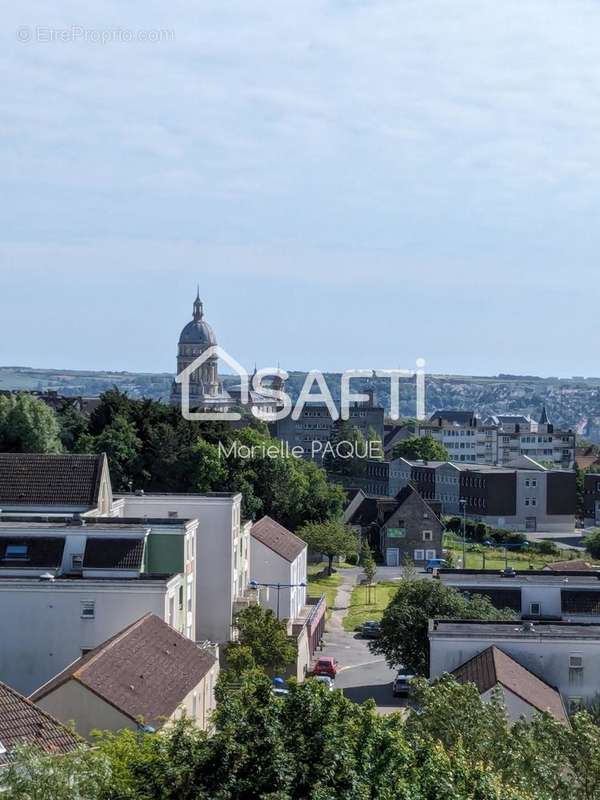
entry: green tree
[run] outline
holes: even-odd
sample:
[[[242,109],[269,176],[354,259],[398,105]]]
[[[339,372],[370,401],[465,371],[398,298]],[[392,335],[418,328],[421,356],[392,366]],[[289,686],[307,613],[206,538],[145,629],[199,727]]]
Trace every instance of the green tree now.
[[[345,525],[341,521],[332,519],[328,521],[319,523],[310,523],[304,526],[298,531],[298,535],[307,543],[309,550],[325,555],[328,560],[328,574],[332,574],[333,557],[349,555],[358,551],[358,538],[352,529]]]
[[[600,528],[594,528],[588,535],[583,538],[583,543],[587,551],[593,559],[600,559]]]
[[[116,416],[113,421],[109,424],[95,440],[96,452],[105,452],[108,457],[113,485],[118,490],[126,490],[129,481],[134,479],[135,473],[135,462],[139,455],[142,444],[138,436],[134,425],[122,416]]]
[[[439,442],[430,436],[411,436],[406,439],[394,447],[393,454],[393,458],[397,458],[402,457],[411,460],[440,461],[445,461],[449,459],[449,455],[447,449]]]
[[[365,439],[361,431],[348,420],[340,418],[333,423],[330,438],[323,459],[323,465],[326,470],[335,474],[350,477],[362,477],[366,473],[367,461],[367,449]]]
[[[360,563],[363,568],[366,577],[369,584],[373,582],[377,570],[377,566],[371,549],[366,538],[363,542],[360,555]]]
[[[60,428],[60,439],[64,450],[68,452],[78,452],[79,443],[88,435],[88,418],[71,404],[67,402],[58,413],[58,420]]]
[[[486,597],[475,595],[468,598],[454,589],[439,582],[403,578],[396,593],[389,602],[381,621],[381,636],[369,644],[373,652],[384,655],[390,666],[402,665],[408,672],[418,675],[427,675],[429,670],[428,624],[430,619],[437,617],[490,620],[505,620],[514,618],[514,614],[508,610],[497,610]]]
[[[295,661],[297,652],[295,644],[288,637],[286,623],[277,619],[270,609],[264,609],[256,605],[244,609],[235,616],[234,624],[238,632],[238,641],[241,646],[247,648],[257,665],[269,673],[283,670]]]
[[[584,472],[576,462],[575,465],[576,500],[576,516],[580,519],[584,519],[585,515],[585,485]]]
[[[0,450],[12,452],[58,453],[63,450],[60,438],[60,429],[56,414],[53,410],[42,401],[28,394],[17,394],[19,395],[0,396]]]

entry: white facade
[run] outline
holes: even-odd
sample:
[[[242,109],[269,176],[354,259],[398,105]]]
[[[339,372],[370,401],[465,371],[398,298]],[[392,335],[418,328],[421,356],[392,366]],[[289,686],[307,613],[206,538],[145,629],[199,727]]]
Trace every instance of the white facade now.
[[[534,674],[559,690],[568,711],[591,701],[600,690],[600,626],[583,626],[558,623],[547,625],[536,623],[532,632],[523,632],[520,623],[486,624],[456,623],[430,620],[430,677],[433,678],[453,671],[470,659],[494,644]]]
[[[11,578],[1,577],[0,584],[0,679],[23,694],[28,695],[81,656],[84,652],[94,648],[150,611],[167,621],[169,596],[176,596],[180,578],[164,579],[124,579],[58,578],[52,581],[35,578]]]
[[[241,494],[221,493],[202,494],[133,494],[119,496],[112,507],[115,516],[136,517],[198,519],[198,526],[195,539],[195,632],[193,638],[197,641],[209,640],[220,643],[230,641],[232,633],[232,618],[238,603],[247,600],[250,577],[250,542],[249,523],[243,524],[241,517]]]
[[[278,589],[273,587],[266,593],[261,594],[261,605],[271,609],[277,614],[278,598],[279,594],[279,619],[296,619],[301,616],[301,612],[306,602],[306,585],[298,586],[307,582],[307,547],[292,561],[288,561],[251,535],[251,562],[252,566],[251,579],[259,583],[284,584],[292,587]]]

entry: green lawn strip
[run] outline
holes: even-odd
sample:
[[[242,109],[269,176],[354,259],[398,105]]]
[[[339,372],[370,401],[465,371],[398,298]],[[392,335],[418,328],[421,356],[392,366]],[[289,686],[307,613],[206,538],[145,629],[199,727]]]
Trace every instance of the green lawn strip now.
[[[483,548],[479,545],[483,552],[473,551],[467,544],[466,553],[466,563],[462,566],[466,569],[483,569],[483,555],[485,551],[485,568],[492,570],[504,569],[506,565],[503,550],[498,548]],[[551,556],[534,553],[515,553],[508,551],[508,567],[517,570],[528,570],[530,566],[534,569],[542,569],[546,564],[562,560],[567,560],[568,556],[562,552],[558,555]],[[445,547],[452,552],[455,566],[463,556],[462,545],[450,544]]]
[[[398,582],[380,582],[371,591],[373,603],[367,604],[367,587],[363,585],[356,586],[352,592],[349,610],[343,621],[344,629],[351,632],[367,620],[380,620],[392,596],[398,588]]]
[[[308,580],[307,593],[311,596],[319,596],[325,593],[327,604],[327,618],[328,618],[335,603],[335,597],[339,586],[342,580],[341,576],[338,573],[331,576],[325,576],[313,573],[308,575]]]

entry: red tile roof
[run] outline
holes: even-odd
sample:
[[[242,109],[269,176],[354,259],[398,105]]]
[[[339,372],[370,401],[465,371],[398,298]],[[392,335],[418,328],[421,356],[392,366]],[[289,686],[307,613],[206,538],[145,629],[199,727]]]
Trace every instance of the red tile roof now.
[[[30,744],[40,746],[46,753],[65,753],[76,750],[83,742],[67,728],[33,703],[5,684],[0,682],[0,745],[0,766],[9,762],[11,750],[18,745]]]
[[[268,516],[264,516],[251,527],[251,536],[261,543],[286,560],[292,562],[300,555],[307,546],[304,541]]]
[[[133,720],[143,719],[144,723],[159,728],[175,711],[185,698],[200,682],[217,661],[208,650],[200,648],[191,640],[183,636],[154,614],[148,614],[143,617],[75,662],[31,695],[33,702],[38,701],[70,680],[75,680]]]
[[[499,684],[539,711],[551,713],[558,721],[567,722],[568,718],[559,692],[554,688],[532,673],[496,646],[491,646],[469,660],[453,671],[452,675],[460,683],[473,682],[481,694]]]
[[[14,453],[0,453],[0,507],[18,505],[84,506],[93,507],[97,503],[102,473],[106,459],[105,455],[90,455]]]

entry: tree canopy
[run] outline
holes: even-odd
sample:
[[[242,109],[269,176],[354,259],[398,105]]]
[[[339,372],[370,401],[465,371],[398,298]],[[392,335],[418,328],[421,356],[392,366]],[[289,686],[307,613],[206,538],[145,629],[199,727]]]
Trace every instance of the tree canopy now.
[[[288,639],[286,623],[277,619],[271,610],[255,605],[244,609],[236,615],[234,623],[237,629],[239,646],[245,649],[251,656],[255,664],[271,674],[285,669],[294,662],[297,653],[296,646]],[[236,649],[234,644],[228,651],[228,659],[231,648]]]
[[[317,523],[309,523],[305,525],[298,531],[298,535],[306,542],[310,551],[324,554],[328,559],[328,570],[331,575],[333,558],[337,556],[344,556],[357,553],[359,545],[358,537],[350,527],[335,519]]]
[[[55,412],[42,401],[28,394],[18,394],[16,395],[0,396],[0,451],[15,452],[58,453],[63,450],[60,436],[61,430]]]
[[[509,610],[497,610],[485,596],[473,595],[468,598],[458,591],[435,580],[421,580],[410,576],[401,580],[398,589],[383,614],[380,637],[369,644],[372,651],[384,655],[390,666],[402,666],[409,673],[428,676],[429,666],[428,620],[437,617],[490,620],[514,619],[514,614]]]
[[[394,447],[393,454],[393,458],[397,458],[401,457],[411,460],[444,461],[449,460],[449,454],[446,448],[439,442],[430,436],[411,436],[406,439]]]

